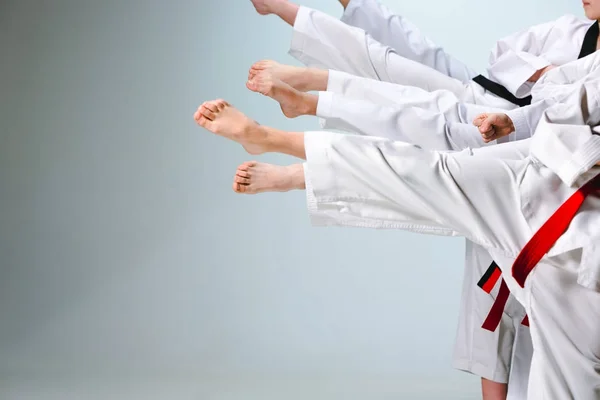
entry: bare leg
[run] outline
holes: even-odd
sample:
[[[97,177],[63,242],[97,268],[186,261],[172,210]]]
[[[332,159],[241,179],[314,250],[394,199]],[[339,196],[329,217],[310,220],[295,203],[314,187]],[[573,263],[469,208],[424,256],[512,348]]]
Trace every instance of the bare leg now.
[[[508,386],[507,384],[501,383],[496,382],[483,378],[481,379],[482,387],[482,396],[483,400],[506,400],[507,396],[507,392]]]
[[[273,77],[277,78],[291,86],[295,89],[301,91],[326,91],[329,78],[329,71],[321,69],[313,68],[299,67],[281,64],[271,60],[262,60],[253,64],[249,71],[248,81],[250,81],[258,74],[262,72],[269,72]]]
[[[351,0],[339,0],[340,4],[342,5],[344,9],[346,9],[350,1]]]
[[[262,15],[274,14],[280,17],[280,18],[291,26],[294,26],[296,18],[299,8],[299,6],[287,0],[251,0],[253,5],[258,13]]]
[[[223,100],[214,100],[203,103],[194,114],[197,124],[213,133],[239,143],[251,154],[260,154],[268,152],[276,152],[293,156],[302,159],[306,159],[304,140],[304,132],[287,132],[260,125]]]
[[[237,169],[233,184],[233,190],[238,193],[249,194],[255,194],[265,192],[283,192],[298,189],[305,189],[304,174],[303,166],[300,164],[295,164],[288,166],[281,166],[253,161],[241,164]]]
[[[287,118],[294,118],[303,115],[316,115],[318,96],[298,91],[289,85],[278,79],[273,77],[271,73],[264,71],[255,75],[252,80],[247,83],[247,87],[251,90],[272,98],[280,103],[282,111]]]

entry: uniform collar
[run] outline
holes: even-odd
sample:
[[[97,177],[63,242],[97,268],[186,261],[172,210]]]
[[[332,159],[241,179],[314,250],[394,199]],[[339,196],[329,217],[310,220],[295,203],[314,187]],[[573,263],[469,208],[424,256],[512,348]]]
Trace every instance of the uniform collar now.
[[[600,159],[600,126],[593,129],[597,134],[592,134],[592,128],[586,125],[575,125],[551,123],[545,114],[541,120],[532,139],[530,150],[531,155],[555,173],[567,186],[572,186],[581,176],[592,168]]]

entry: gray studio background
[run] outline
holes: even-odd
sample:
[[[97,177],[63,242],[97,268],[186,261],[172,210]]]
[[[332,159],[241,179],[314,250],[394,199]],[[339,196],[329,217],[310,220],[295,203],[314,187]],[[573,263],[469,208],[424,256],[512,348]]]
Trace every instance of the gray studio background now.
[[[275,102],[245,90],[246,71],[253,62],[267,57],[293,64],[287,52],[291,29],[275,17],[258,17],[248,0],[157,1],[2,0],[0,12],[0,399],[145,399],[194,400],[299,399],[477,399],[479,379],[450,369],[457,318],[462,270],[463,240],[385,231],[310,228],[303,192],[240,197],[230,189],[236,165],[251,158],[237,145],[214,136],[194,125],[191,114],[205,99],[224,98],[263,124],[291,130],[317,129],[316,119],[285,120]],[[406,16],[458,57],[482,72],[495,39],[527,26],[570,13],[581,14],[579,0],[471,0],[389,1],[383,2]],[[301,2],[339,17],[342,9],[335,0]],[[282,164],[294,162],[291,158],[267,154],[257,159]]]

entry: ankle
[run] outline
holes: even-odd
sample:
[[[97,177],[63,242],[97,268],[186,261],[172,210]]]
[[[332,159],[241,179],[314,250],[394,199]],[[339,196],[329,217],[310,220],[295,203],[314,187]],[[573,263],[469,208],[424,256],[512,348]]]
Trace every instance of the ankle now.
[[[285,187],[289,190],[305,190],[305,182],[304,169],[303,164],[293,164],[286,167],[286,173],[287,177]]]
[[[278,139],[275,131],[271,128],[262,125],[258,125],[255,129],[258,131],[256,136],[261,138],[260,146],[263,148],[265,153],[274,152],[278,152],[279,146]]]
[[[308,67],[297,67],[298,69],[295,79],[295,88],[300,91],[304,92],[318,90],[314,88],[315,82],[313,78],[314,74],[313,69]]]
[[[318,96],[308,93],[302,93],[300,102],[301,106],[300,111],[301,115],[316,116],[318,101]]]
[[[288,3],[288,0],[272,0],[271,7],[271,9],[272,13],[280,17],[282,17],[282,15],[285,11],[286,3]]]
[[[311,86],[306,90],[315,91],[326,91],[327,89],[329,77],[329,70],[324,70],[313,68],[307,68],[304,76],[307,82],[311,83],[306,86]]]

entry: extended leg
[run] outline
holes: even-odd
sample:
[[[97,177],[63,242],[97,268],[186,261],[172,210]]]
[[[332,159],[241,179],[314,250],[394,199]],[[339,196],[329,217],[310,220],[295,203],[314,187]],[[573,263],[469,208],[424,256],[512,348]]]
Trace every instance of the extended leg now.
[[[398,55],[394,50],[379,43],[362,30],[348,25],[325,14],[301,6],[296,17],[290,53],[307,66],[324,68],[337,70],[364,77],[406,85],[419,87],[428,91],[442,89],[450,90],[459,97],[467,95],[465,86],[461,81],[448,77],[433,69]]]
[[[526,242],[525,233],[515,235],[511,214],[498,218],[486,214],[489,203],[506,210],[519,207],[518,198],[499,196],[498,191],[511,190],[518,191],[515,173],[511,171],[517,164],[491,157],[465,157],[458,153],[429,152],[409,144],[374,138],[335,134],[328,132],[287,132],[260,126],[223,101],[206,102],[194,115],[200,125],[217,134],[240,143],[247,149],[257,154],[264,152],[277,152],[308,160],[309,177],[311,181],[311,194],[316,206],[313,216],[333,223],[336,214],[342,213],[367,226],[406,229],[418,220],[423,232],[453,235],[459,232],[480,244],[495,247],[513,242]],[[363,205],[369,208],[368,216],[363,214]],[[510,149],[517,149],[522,143],[516,142]],[[358,209],[352,205],[357,201],[362,205]],[[489,151],[496,151],[497,146],[491,146]]]
[[[457,150],[469,147],[480,147],[486,145],[478,129],[470,124],[475,115],[486,110],[474,105],[466,105],[453,101],[447,101],[445,105],[441,95],[436,97],[436,93],[422,92],[420,96],[399,98],[398,103],[385,106],[362,100],[352,99],[330,92],[321,92],[317,95],[300,92],[269,74],[259,74],[247,85],[251,89],[273,98],[279,102],[285,115],[289,117],[295,117],[299,115],[314,115],[324,119],[326,128],[339,129],[371,136],[379,136],[412,143],[433,150]],[[432,111],[418,106],[431,107]]]
[[[347,24],[364,30],[378,42],[395,50],[399,55],[407,58],[434,69],[445,75],[463,82],[469,82],[477,73],[466,65],[445,52],[443,48],[424,36],[418,28],[404,17],[393,13],[377,0],[343,0],[344,12],[341,21]]]

